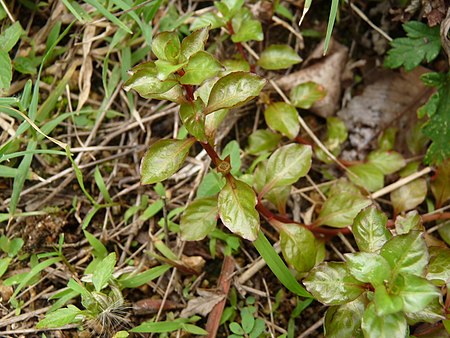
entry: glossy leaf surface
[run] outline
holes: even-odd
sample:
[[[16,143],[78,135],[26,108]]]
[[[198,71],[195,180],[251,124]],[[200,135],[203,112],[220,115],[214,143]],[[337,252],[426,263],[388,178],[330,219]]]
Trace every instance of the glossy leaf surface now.
[[[422,310],[435,299],[439,299],[440,293],[437,287],[425,279],[414,275],[405,274],[403,275],[399,275],[394,284],[399,291],[398,293],[403,302],[403,310],[406,312],[416,312]]]
[[[386,227],[387,223],[387,216],[375,207],[372,206],[361,211],[355,218],[352,229],[357,244],[359,249],[364,252],[378,252],[382,247],[392,236],[390,232]]]
[[[196,140],[193,138],[183,140],[160,140],[151,145],[149,149],[146,153],[142,161],[141,170],[141,184],[150,184],[162,181],[168,178],[178,171],[184,162],[188,154],[190,148]]]
[[[345,254],[349,271],[355,278],[362,282],[370,283],[373,285],[381,284],[390,277],[391,271],[389,263],[381,256],[375,253],[363,252],[356,252],[358,253]]]
[[[180,49],[180,62],[183,62],[189,60],[191,56],[195,54],[200,51],[204,51],[206,41],[208,40],[209,32],[208,28],[204,27],[195,31],[183,39]]]
[[[325,315],[324,322],[324,326],[325,336],[329,338],[338,338],[347,337],[362,338],[363,336],[361,326],[361,322],[365,307],[364,297],[362,296],[351,302],[338,306],[333,306],[328,309]]]
[[[235,43],[251,41],[251,40],[258,41],[262,41],[264,38],[261,22],[252,18],[251,12],[247,8],[243,8],[232,18],[232,25],[234,32],[231,37],[232,41]]]
[[[392,292],[388,292],[387,287],[383,284],[379,284],[375,286],[375,289],[373,301],[375,305],[376,312],[378,316],[383,316],[397,313],[403,310],[403,302],[400,296]]]
[[[288,45],[282,45],[274,44],[265,49],[261,54],[257,64],[261,67],[268,70],[275,70],[286,69],[292,66],[301,62],[302,60],[301,58],[293,48]]]
[[[202,240],[204,238],[215,228],[217,221],[218,215],[217,198],[203,198],[197,199],[188,205],[181,218],[180,223],[181,236],[183,240],[194,241]]]
[[[207,139],[205,131],[205,116],[203,113],[203,102],[199,99],[193,102],[183,102],[180,106],[180,110],[179,112],[181,120],[188,131],[194,137],[199,141],[203,142],[207,142]]]
[[[177,62],[180,52],[181,46],[180,41],[176,32],[161,32],[154,37],[152,41],[152,52],[156,55],[158,59],[168,61],[173,63]]]
[[[255,240],[257,238],[259,229],[259,216],[255,208],[257,200],[253,189],[244,182],[237,180],[233,180],[233,182],[228,181],[219,194],[218,205],[220,217],[224,225],[232,232],[242,237],[251,241]]]
[[[298,134],[300,130],[300,125],[299,123],[297,110],[291,105],[283,102],[276,102],[269,105],[264,112],[265,119],[268,126],[272,129],[281,133],[291,139],[294,139]]]
[[[371,192],[381,189],[384,185],[384,176],[382,172],[376,165],[369,163],[365,163],[363,164],[359,164],[349,167],[348,169],[352,174],[347,175],[350,180],[357,185],[362,187],[366,189]]]
[[[312,82],[306,82],[296,86],[291,90],[290,94],[290,98],[293,105],[299,108],[305,109],[309,109],[316,102],[322,99],[326,96],[326,92],[324,88],[320,85],[316,83]]]
[[[430,258],[426,276],[428,280],[431,280],[437,282],[437,284],[441,285],[448,282],[450,279],[450,249],[446,248],[438,247],[430,247],[429,250],[430,254]]]
[[[209,96],[208,104],[205,110],[205,114],[211,113],[220,109],[231,108],[239,106],[244,104],[255,97],[259,95],[259,93],[264,86],[266,81],[258,76],[250,73],[242,72],[233,72],[219,79],[214,85]]]
[[[416,208],[420,204],[424,201],[427,193],[427,187],[426,180],[420,178],[407,184],[394,191],[390,195],[391,201],[397,214],[406,211]]]
[[[378,316],[376,313],[374,304],[370,304],[365,311],[363,316],[362,323],[362,328],[365,338],[381,338],[404,337],[406,336],[407,328],[407,324],[405,319],[402,313],[398,313],[382,316]]]
[[[375,165],[384,175],[388,175],[393,173],[403,168],[406,164],[406,162],[402,155],[394,151],[384,151],[378,150],[370,153],[367,158],[367,161],[371,164]]]
[[[184,68],[185,73],[180,79],[180,84],[199,85],[204,81],[209,78],[214,77],[218,72],[222,70],[222,67],[218,61],[210,54],[204,51],[200,51],[195,54],[191,56],[187,64]]]

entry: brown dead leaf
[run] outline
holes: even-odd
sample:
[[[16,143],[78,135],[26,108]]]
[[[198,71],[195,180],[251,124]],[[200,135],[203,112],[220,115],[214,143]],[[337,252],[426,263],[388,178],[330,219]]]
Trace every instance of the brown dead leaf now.
[[[78,79],[80,92],[77,107],[77,111],[80,111],[83,106],[86,102],[89,96],[91,89],[91,80],[93,72],[93,61],[90,52],[92,44],[92,40],[95,35],[96,31],[96,25],[87,25],[83,35],[83,42],[82,46],[83,56],[83,60],[80,71],[79,80]]]
[[[446,14],[447,7],[444,0],[422,0],[423,11],[423,15],[428,21],[428,25],[431,27],[435,26],[441,23],[444,18]]]
[[[304,63],[307,64],[316,61],[315,63],[308,67],[278,79],[276,82],[283,90],[289,92],[291,89],[299,84],[310,81],[316,82],[324,87],[327,93],[325,98],[315,103],[310,110],[322,117],[327,117],[333,115],[339,107],[339,102],[341,94],[341,76],[344,70],[347,59],[348,48],[333,40],[331,40],[329,51],[326,56],[322,56],[323,52],[323,42],[317,46],[311,55]]]
[[[12,287],[11,286],[7,286],[0,283],[0,301],[4,304],[8,303],[14,291]]]
[[[198,289],[197,292],[200,296],[190,300],[189,300],[186,308],[181,312],[180,317],[187,318],[197,314],[205,317],[209,314],[216,304],[223,300],[225,296],[221,293],[217,293],[205,290]]]
[[[183,305],[178,302],[167,300],[164,301],[160,299],[146,298],[148,299],[143,299],[138,301],[133,304],[133,310],[134,314],[138,315],[142,315],[153,314],[157,313],[162,306],[165,311],[178,309],[183,308]]]
[[[449,67],[450,65],[450,40],[448,35],[450,30],[450,7],[447,12],[446,18],[442,21],[440,29],[441,42],[444,49],[447,55],[448,59]]]
[[[203,257],[199,256],[188,256],[182,255],[181,260],[184,265],[198,274],[199,274],[203,271],[205,263],[205,259]]]

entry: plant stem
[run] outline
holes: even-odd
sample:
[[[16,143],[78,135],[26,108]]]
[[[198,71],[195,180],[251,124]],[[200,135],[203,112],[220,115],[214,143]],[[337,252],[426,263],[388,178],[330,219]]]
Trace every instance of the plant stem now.
[[[250,71],[251,73],[255,73],[255,65],[249,61],[249,59],[246,52],[245,51],[243,46],[240,42],[236,42],[235,44],[239,52],[243,58],[250,66]],[[234,35],[235,33],[232,24],[231,20],[227,22],[227,27],[230,33],[230,35]]]

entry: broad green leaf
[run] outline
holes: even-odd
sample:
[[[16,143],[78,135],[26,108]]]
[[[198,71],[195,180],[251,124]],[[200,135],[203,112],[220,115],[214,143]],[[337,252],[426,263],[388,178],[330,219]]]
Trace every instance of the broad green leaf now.
[[[209,12],[204,14],[200,16],[195,18],[190,27],[190,30],[193,30],[210,26],[211,29],[219,28],[220,27],[225,26],[226,22],[223,17],[219,17],[216,13]]]
[[[425,179],[420,178],[415,180],[393,191],[390,195],[391,201],[393,205],[396,214],[416,208],[420,204],[424,201],[427,193],[427,185]]]
[[[195,54],[200,51],[204,51],[206,40],[207,42],[209,34],[209,30],[205,25],[205,27],[194,31],[194,32],[184,38],[181,44],[180,57],[180,62],[183,62],[189,60],[191,56]]]
[[[244,5],[245,0],[222,0],[219,2],[215,2],[215,5],[217,8],[226,19],[229,20],[236,15],[239,11]]]
[[[36,326],[37,329],[56,328],[79,321],[75,319],[78,315],[82,314],[82,311],[73,305],[68,305],[67,308],[62,308],[55,311],[50,314],[46,315],[46,317],[42,320],[37,323]]]
[[[344,191],[327,199],[324,203],[320,212],[318,220],[314,223],[318,225],[326,225],[339,228],[350,226],[356,216],[360,211],[362,209],[370,205],[372,202],[368,199],[358,194],[347,192]]]
[[[403,303],[402,298],[398,295],[392,292],[388,292],[384,284],[379,284],[375,286],[374,298],[373,301],[375,305],[376,312],[378,316],[383,316],[397,313],[403,310]]]
[[[331,306],[326,312],[324,320],[324,332],[326,337],[331,338],[344,338],[348,337],[357,338],[363,338],[361,327],[361,322],[365,307],[364,297],[362,296],[351,302],[338,306]]]
[[[122,288],[137,288],[159,277],[172,268],[170,265],[160,265],[147,270],[141,273],[131,276],[126,276],[125,278],[121,278],[118,282]]]
[[[173,63],[177,62],[180,54],[181,46],[180,41],[176,32],[162,32],[153,37],[152,44],[152,52],[156,55],[158,59],[168,61]]]
[[[288,45],[275,44],[271,45],[262,52],[258,61],[257,64],[261,67],[268,70],[273,70],[286,69],[292,66],[292,65],[300,63],[302,59],[293,48]]]
[[[96,291],[99,292],[108,285],[108,281],[112,276],[116,262],[116,255],[114,252],[106,256],[97,266],[97,270],[93,271],[92,282],[94,285]]]
[[[365,163],[363,164],[357,164],[348,168],[348,170],[353,174],[348,174],[347,177],[354,183],[359,186],[363,187],[371,192],[381,189],[384,185],[384,176],[382,171],[375,164],[369,163]]]
[[[184,68],[185,73],[180,79],[180,84],[196,85],[200,85],[204,81],[209,78],[216,76],[222,69],[221,64],[210,54],[204,51],[200,51],[195,54],[191,56],[187,64]]]
[[[7,270],[12,260],[12,257],[7,257],[5,258],[1,258],[0,261],[0,277],[4,276],[3,275]]]
[[[285,260],[296,269],[300,273],[309,271],[318,263],[316,259],[320,250],[325,251],[323,241],[320,241],[315,238],[312,232],[297,224],[283,224],[280,233],[280,246]]]
[[[252,188],[245,183],[234,178],[232,182],[228,181],[219,194],[218,203],[219,214],[223,223],[231,232],[251,241],[253,241],[257,238],[260,224],[258,213],[255,208],[257,201],[256,196]]]
[[[375,165],[384,175],[388,175],[393,173],[401,169],[406,165],[406,161],[404,160],[403,156],[398,153],[394,151],[384,151],[378,150],[370,153],[367,158],[368,163]]]
[[[327,262],[319,265],[312,269],[308,276],[303,282],[309,292],[319,301],[327,305],[339,305],[347,303],[355,299],[364,292],[364,284],[352,277],[344,263],[332,262]]]
[[[290,93],[290,98],[293,105],[299,108],[305,109],[309,109],[316,102],[322,99],[326,96],[326,91],[323,86],[313,82],[306,82],[298,85],[293,88]]]
[[[206,115],[205,126],[205,132],[207,137],[210,144],[214,144],[215,140],[216,131],[227,115],[229,111],[228,109],[221,109],[210,114]]]
[[[3,51],[8,52],[14,47],[19,40],[21,36],[24,32],[19,21],[17,21],[14,23],[3,31],[3,32],[0,36],[0,47]]]
[[[13,257],[17,256],[17,255],[22,247],[23,247],[24,243],[23,239],[19,238],[14,238],[10,239],[4,235],[3,235],[1,236],[0,237],[0,250],[1,250],[6,253],[9,257]]]
[[[3,91],[4,92],[6,93],[10,86],[10,85],[12,78],[12,67],[10,58],[8,54],[8,53],[1,49],[0,50],[0,95]]]
[[[231,322],[229,325],[230,331],[234,333],[234,334],[239,336],[243,336],[245,333],[244,328],[243,330],[242,326],[235,322]]]
[[[163,333],[176,331],[181,329],[182,330],[192,333],[196,335],[206,335],[208,332],[199,327],[192,324],[188,324],[187,319],[183,319],[179,319],[170,321],[152,322],[145,322],[138,326],[130,330],[130,332],[143,333]]]
[[[261,153],[275,149],[281,139],[281,135],[277,133],[274,133],[268,130],[259,129],[254,132],[249,136],[248,141],[249,145],[246,149],[247,152],[253,155],[257,155]]]
[[[246,307],[241,310],[241,321],[242,327],[245,333],[249,334],[252,330],[254,326],[255,322],[254,314],[249,307]]]
[[[450,160],[448,160],[437,167],[436,174],[433,178],[431,182],[431,190],[436,201],[436,208],[440,208],[446,202],[450,199]]]
[[[364,313],[362,320],[362,325],[361,325],[365,338],[381,338],[406,337],[407,329],[407,324],[403,314],[401,313],[389,314],[391,315],[378,316],[376,313],[374,304],[369,304]]]
[[[231,72],[239,71],[250,72],[250,67],[249,63],[245,60],[241,58],[236,58],[238,59],[226,59],[222,61],[221,62],[223,66],[224,66],[226,71]]]
[[[88,242],[92,248],[93,249],[92,253],[94,257],[100,259],[104,259],[108,254],[108,252],[106,248],[101,241],[96,238],[95,236],[84,230],[83,231],[83,232]]]
[[[374,205],[359,212],[354,221],[352,229],[355,239],[359,249],[364,252],[378,252],[382,247],[392,236],[390,232],[386,227],[387,223],[387,216],[382,212],[378,210]]]
[[[231,37],[231,40],[235,43],[247,42],[252,40],[257,41],[263,41],[264,37],[261,22],[258,20],[253,19],[251,12],[246,8],[242,8],[232,19],[232,25],[234,32]]]
[[[160,140],[151,145],[149,149],[146,153],[142,161],[141,172],[141,184],[150,184],[162,181],[173,175],[183,164],[188,154],[190,148],[195,142],[195,138],[190,138],[185,140]]]
[[[266,81],[258,76],[250,73],[242,72],[233,72],[219,79],[214,85],[209,96],[208,104],[205,110],[205,115],[218,110],[236,107],[244,104],[255,97],[258,96]]]
[[[195,137],[198,141],[203,142],[207,142],[207,138],[205,132],[205,116],[203,113],[203,103],[200,98],[194,101],[195,102],[186,101],[181,104],[179,112],[181,121],[190,134]]]
[[[424,323],[422,322],[431,323],[435,323],[444,319],[445,319],[444,314],[444,310],[442,305],[438,298],[434,298],[423,310],[411,313],[409,312],[405,312],[405,316],[407,320],[409,325],[414,325],[418,323]]]
[[[406,312],[416,312],[422,310],[435,299],[439,299],[440,295],[439,289],[429,281],[424,278],[408,274],[398,275],[397,279],[394,283],[394,287],[401,298],[403,302],[403,310]]]
[[[198,199],[189,204],[182,216],[180,222],[180,226],[181,236],[183,240],[194,241],[203,240],[216,226],[218,215],[217,198],[212,198],[204,198]]]
[[[222,175],[217,173],[214,171],[210,171],[203,179],[199,186],[197,190],[197,198],[209,197],[214,196],[218,194],[225,184],[225,179]]]
[[[421,233],[417,231],[412,231],[404,235],[399,235],[392,238],[385,244],[381,250],[381,255],[388,261],[392,268],[393,274],[400,273],[408,273],[413,275],[422,276],[428,261],[429,254],[424,240]]]
[[[157,70],[157,74],[156,76],[160,81],[164,81],[168,79],[170,75],[171,75],[178,72],[181,68],[185,67],[186,63],[175,64],[171,62],[164,60],[157,60],[156,59],[155,64]]]
[[[311,167],[312,159],[312,150],[310,146],[295,144],[290,144],[278,148],[268,159],[266,170],[266,187],[262,189],[268,191],[272,188],[289,185],[294,183],[307,174]]]
[[[397,235],[406,234],[412,230],[420,231],[424,231],[425,230],[422,224],[422,220],[420,216],[416,210],[407,213],[405,217],[401,216],[397,216],[397,217],[395,221],[395,228]]]
[[[281,133],[286,136],[292,140],[298,135],[300,128],[297,111],[292,105],[282,102],[276,102],[269,105],[264,112],[265,119],[268,126],[272,129]]]
[[[221,159],[224,160],[228,156],[230,156],[230,162],[232,169],[231,168],[231,172],[234,176],[240,172],[241,164],[240,152],[241,152],[239,144],[236,140],[233,140],[226,144],[226,145],[223,149],[221,155]]]
[[[389,280],[390,275],[391,271],[389,263],[381,256],[379,254],[370,252],[359,252],[355,253],[349,253],[344,255],[346,259],[349,272],[358,280],[362,282],[370,283],[374,285],[382,284],[385,280]]]
[[[331,116],[332,117],[327,117],[327,139],[331,140],[338,143],[342,143],[347,140],[348,134],[347,128],[345,124],[341,119],[337,117]]]
[[[448,248],[436,247],[429,247],[430,258],[426,276],[428,280],[436,282],[437,285],[442,285],[450,280],[450,251]]]
[[[398,131],[398,129],[393,127],[391,127],[384,130],[378,139],[378,145],[379,151],[389,151],[393,149],[395,145],[396,135]]]

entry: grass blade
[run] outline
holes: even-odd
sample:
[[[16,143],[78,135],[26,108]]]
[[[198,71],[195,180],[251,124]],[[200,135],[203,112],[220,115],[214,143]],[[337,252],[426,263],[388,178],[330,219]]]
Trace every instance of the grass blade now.
[[[340,0],[332,0],[328,23],[327,26],[327,30],[324,45],[324,51],[323,55],[326,55],[329,45],[331,39],[332,33],[336,19],[338,9],[339,1]]]
[[[132,34],[132,31],[122,22],[115,16],[111,13],[97,1],[95,0],[85,0],[85,2],[96,8],[99,12],[109,20],[130,34]]]

